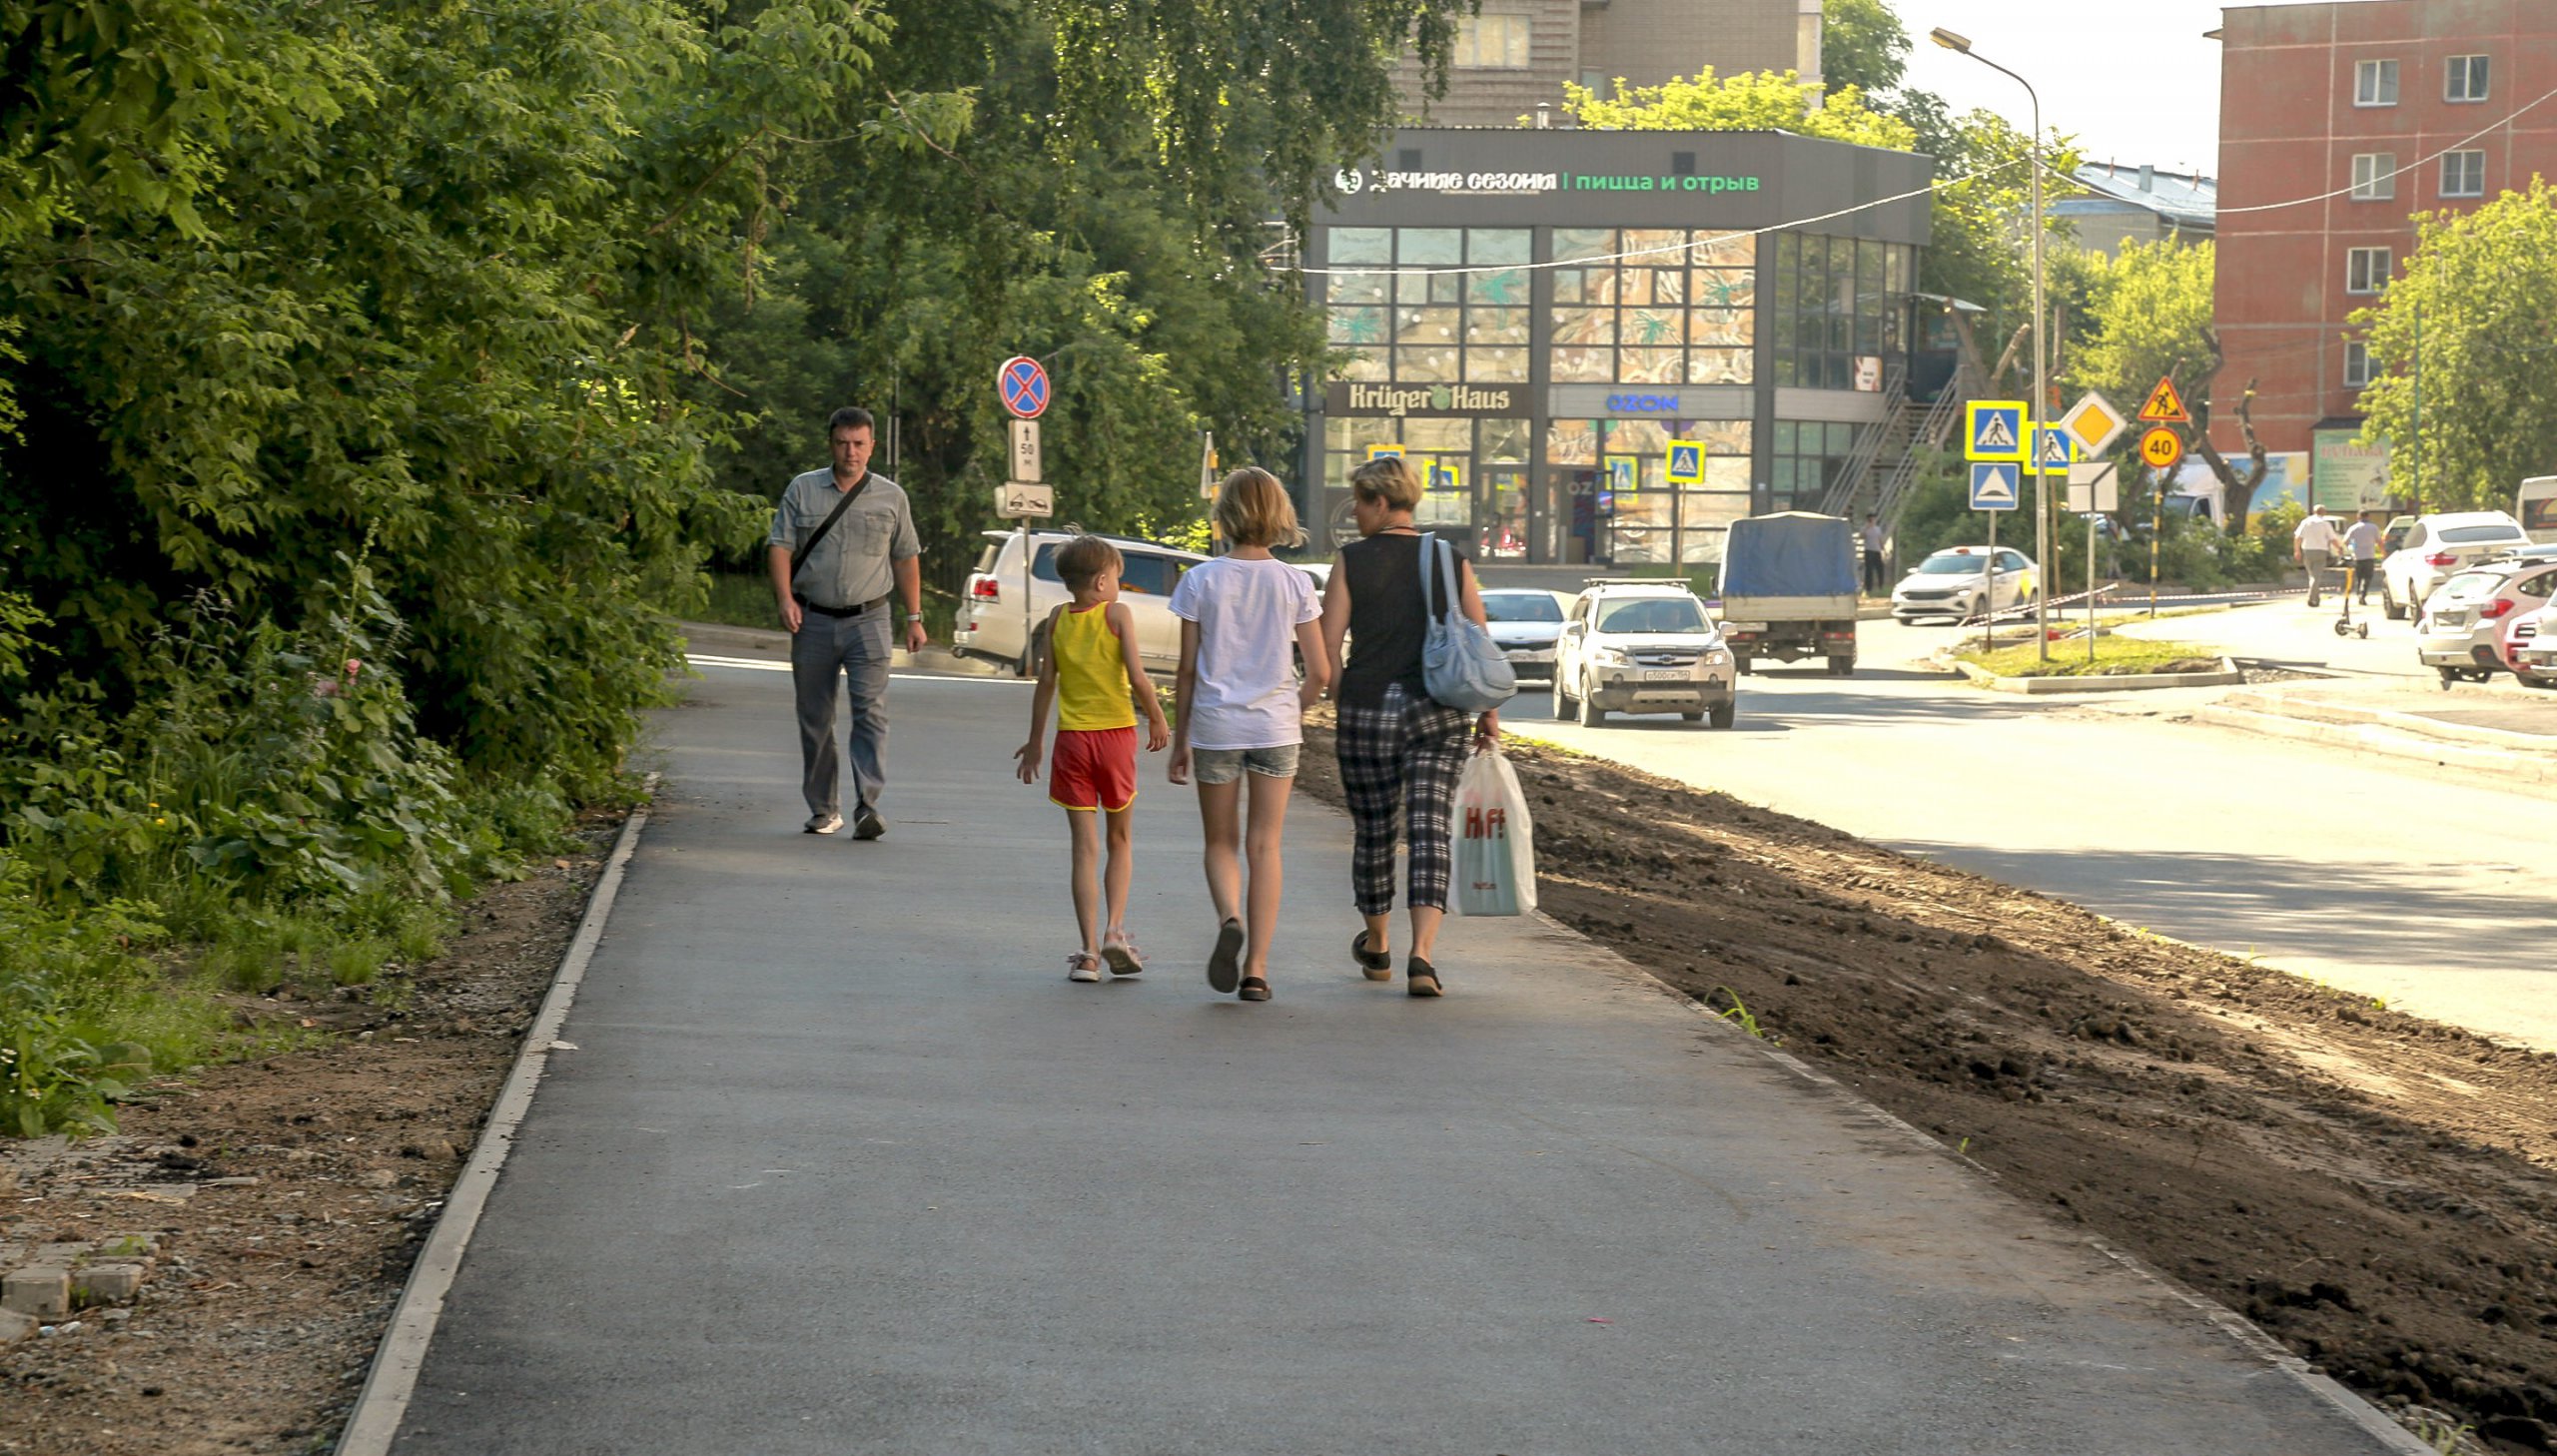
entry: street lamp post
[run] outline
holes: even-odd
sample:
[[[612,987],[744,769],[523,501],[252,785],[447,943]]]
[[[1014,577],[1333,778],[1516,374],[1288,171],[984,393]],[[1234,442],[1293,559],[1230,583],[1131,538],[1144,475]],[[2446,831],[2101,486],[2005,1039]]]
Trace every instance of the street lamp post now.
[[[2037,567],[2047,567],[2051,558],[2049,477],[2040,467],[2041,436],[2048,399],[2044,241],[2044,193],[2038,94],[2024,77],[1977,54],[1968,38],[1938,26],[1929,33],[1934,43],[1968,57],[2019,82],[2028,92],[2032,121],[2030,144],[2032,231],[2034,369],[2032,402],[2026,413],[2028,454],[2036,469]],[[2040,658],[2050,660],[2049,595],[2042,582],[2036,581],[2036,621]],[[1995,611],[1993,583],[1991,607]]]

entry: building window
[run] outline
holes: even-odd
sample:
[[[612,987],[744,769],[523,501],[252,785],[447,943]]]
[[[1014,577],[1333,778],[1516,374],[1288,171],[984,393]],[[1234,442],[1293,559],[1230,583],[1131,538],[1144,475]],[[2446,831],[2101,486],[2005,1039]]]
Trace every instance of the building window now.
[[[2355,105],[2359,107],[2376,107],[2395,106],[2398,101],[2398,62],[2394,60],[2357,61],[2355,71]]]
[[[2444,198],[2469,198],[2482,197],[2485,154],[2482,150],[2448,152],[2442,156],[2439,195]]]
[[[2359,388],[2366,386],[2371,381],[2371,368],[2367,343],[2359,341],[2349,341],[2344,344],[2343,364],[2343,382],[2346,387]]]
[[[2482,102],[2487,100],[2490,68],[2489,57],[2485,55],[2450,56],[2446,63],[2444,100],[2454,103]]]
[[[1462,69],[1525,69],[1530,65],[1531,17],[1523,15],[1484,14],[1461,21],[1453,55],[1453,66]]]
[[[1775,423],[1770,481],[1772,510],[1820,510],[1830,487],[1843,475],[1854,450],[1859,427],[1853,423],[1779,420]]]
[[[1752,425],[1742,420],[1558,419],[1548,425],[1546,465],[1571,475],[1576,498],[1568,530],[1584,539],[1580,557],[1618,566],[1719,563],[1730,522],[1751,513],[1750,464]],[[1705,446],[1704,485],[1672,485],[1666,478],[1666,447],[1672,438],[1699,441]]]
[[[1529,286],[1525,265],[1530,262],[1531,234],[1527,229],[1334,229],[1329,231],[1329,264],[1326,317],[1339,377],[1354,380],[1441,383],[1521,383],[1529,378]]]
[[[2393,153],[2355,154],[2352,159],[2352,183],[2350,197],[2354,200],[2393,200],[2396,166]]]
[[[2347,250],[2347,269],[2346,292],[2350,294],[2377,294],[2383,290],[2390,277],[2392,257],[2390,248],[2352,248]]]
[[[1858,358],[1887,358],[1905,352],[1905,320],[1915,267],[1914,250],[1907,245],[1790,234],[1770,240],[1774,261],[1775,383],[1842,390],[1855,387]]]
[[[1549,366],[1552,381],[1671,385],[1686,383],[1747,383],[1753,380],[1757,315],[1755,288],[1756,241],[1753,237],[1672,230],[1558,229],[1554,232],[1552,334]]]

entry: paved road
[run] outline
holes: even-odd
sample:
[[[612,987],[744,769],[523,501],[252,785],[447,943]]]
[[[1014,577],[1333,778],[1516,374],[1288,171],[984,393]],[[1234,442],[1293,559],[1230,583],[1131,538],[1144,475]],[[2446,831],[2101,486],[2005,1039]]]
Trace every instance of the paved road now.
[[[2557,1049],[2557,904],[2545,893],[2557,835],[2545,801],[2427,777],[2418,765],[2222,730],[2106,715],[1972,688],[1912,665],[1953,629],[1866,621],[1860,630],[1864,666],[1853,680],[1779,668],[1744,678],[1738,726],[1718,734],[1668,718],[1615,719],[1593,730],[1551,721],[1544,697],[1531,691],[1505,716],[1518,731],[1768,806],[2079,903],[2142,927],[2265,961],[2429,1017]]]
[[[1059,817],[1004,772],[1027,699],[1018,683],[900,680],[891,838],[875,847],[800,836],[782,675],[720,667],[661,726],[668,782],[565,1035],[462,1267],[396,1449],[426,1453],[2021,1453],[2340,1456],[2407,1449],[2248,1353],[2197,1313],[1997,1192],[1959,1163],[1793,1072],[1575,938],[1536,921],[1458,922],[1441,948],[1455,995],[1416,1003],[1343,968],[1345,824],[1303,803],[1289,837],[1291,913],[1268,1007],[1210,998],[1193,967],[1206,948],[1190,808],[1148,769],[1135,916],[1160,968],[1135,984],[1065,983]]]
[[[2412,623],[2387,620],[2376,605],[2353,608],[2353,623],[2369,625],[2369,634],[2338,637],[2333,631],[2340,605],[2330,594],[2316,610],[2306,607],[2302,598],[2293,597],[2217,612],[2122,623],[2125,634],[2205,643],[2228,655],[2275,664],[2296,664],[2356,677],[2419,679],[2429,685],[2437,675],[2416,660]]]

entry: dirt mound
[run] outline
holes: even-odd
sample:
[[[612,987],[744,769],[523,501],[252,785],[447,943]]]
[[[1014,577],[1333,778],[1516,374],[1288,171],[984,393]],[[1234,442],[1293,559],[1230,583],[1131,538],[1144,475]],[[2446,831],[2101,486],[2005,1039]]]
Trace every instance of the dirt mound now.
[[[2240,1311],[2317,1366],[2380,1403],[2445,1411],[2511,1450],[2557,1450],[2557,1056],[2506,1047],[2228,957],[2161,940],[2066,904],[1864,843],[1836,831],[1600,762],[1513,741],[1510,755],[1532,804],[1543,908],[1691,996],[1740,1018],[1897,1114],[1968,1152],[2012,1191]],[[1339,802],[1328,739],[1303,756],[1307,790]]]

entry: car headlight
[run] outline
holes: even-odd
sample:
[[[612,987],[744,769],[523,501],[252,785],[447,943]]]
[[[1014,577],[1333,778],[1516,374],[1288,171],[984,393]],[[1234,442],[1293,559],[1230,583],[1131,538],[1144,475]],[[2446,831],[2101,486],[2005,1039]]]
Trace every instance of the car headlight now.
[[[1592,652],[1592,661],[1600,665],[1620,667],[1629,666],[1631,660],[1625,652],[1619,649],[1608,647],[1599,647]]]
[[[1717,667],[1729,665],[1732,660],[1731,655],[1727,650],[1715,649],[1704,654],[1702,659],[1705,665]]]

